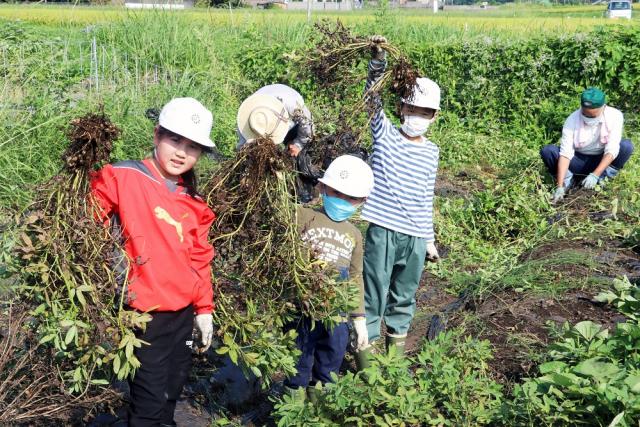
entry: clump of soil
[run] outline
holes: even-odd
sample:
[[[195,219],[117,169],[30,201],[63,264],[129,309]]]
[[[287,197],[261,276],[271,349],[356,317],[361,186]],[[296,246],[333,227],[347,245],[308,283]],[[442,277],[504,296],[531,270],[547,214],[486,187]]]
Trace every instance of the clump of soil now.
[[[230,271],[242,269],[244,265],[244,255],[249,247],[259,251],[274,245],[269,239],[288,230],[290,226],[277,219],[278,209],[284,207],[272,205],[272,200],[265,196],[267,191],[272,190],[278,179],[291,172],[292,168],[291,162],[287,155],[269,140],[265,139],[246,144],[239,153],[238,157],[221,166],[219,170],[205,186],[204,190],[209,204],[218,217],[210,233],[210,239],[217,244],[217,267]],[[279,200],[282,204],[286,204],[288,200]],[[280,268],[276,264],[269,268]]]
[[[321,171],[326,170],[330,163],[338,157],[344,155],[352,155],[360,158],[366,162],[369,157],[369,152],[360,142],[362,137],[362,133],[350,127],[344,116],[341,116],[338,121],[337,131],[316,137],[310,144],[309,154],[314,167]]]
[[[368,40],[364,37],[354,35],[339,19],[333,24],[327,19],[314,24],[315,33],[313,42],[314,46],[306,61],[306,65],[319,84],[324,87],[333,86],[356,68],[363,54],[369,52],[370,46]]]
[[[364,77],[359,70],[362,60],[369,57],[374,48],[380,47],[385,50],[394,64],[391,69],[387,69],[373,87],[369,89],[370,93],[377,93],[387,86],[391,93],[407,100],[413,99],[416,80],[419,75],[406,56],[393,44],[387,42],[376,44],[368,37],[356,36],[338,20],[334,25],[328,21],[323,21],[315,25],[316,32],[312,35],[311,43],[313,47],[307,55],[302,65],[309,70],[317,84],[335,97],[342,99],[346,88],[360,83]],[[372,105],[366,105],[364,99],[351,110],[356,114],[362,111],[370,111],[376,107]],[[367,96],[368,103],[376,103],[376,97]]]

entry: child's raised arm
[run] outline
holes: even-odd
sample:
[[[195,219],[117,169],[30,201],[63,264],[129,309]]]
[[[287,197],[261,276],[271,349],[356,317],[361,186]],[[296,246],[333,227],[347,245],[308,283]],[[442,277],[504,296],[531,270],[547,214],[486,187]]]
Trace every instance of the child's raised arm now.
[[[377,35],[370,38],[374,45],[371,50],[371,59],[368,66],[368,74],[365,86],[365,90],[364,94],[367,105],[371,110],[371,118],[370,125],[374,138],[374,144],[382,135],[385,124],[391,126],[391,124],[385,116],[379,91],[370,91],[384,74],[387,65],[386,56],[386,52],[380,45],[387,42],[386,38],[382,36]]]

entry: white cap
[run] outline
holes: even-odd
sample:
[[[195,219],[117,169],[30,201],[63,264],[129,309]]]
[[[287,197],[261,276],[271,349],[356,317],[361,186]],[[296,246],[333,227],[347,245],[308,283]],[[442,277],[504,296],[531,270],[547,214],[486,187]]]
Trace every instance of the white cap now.
[[[276,144],[282,143],[289,130],[289,125],[290,117],[283,103],[273,96],[261,94],[254,94],[249,97],[240,105],[237,116],[237,127],[242,137],[246,140],[255,139],[261,137],[268,137]]]
[[[441,93],[440,88],[437,83],[428,78],[422,77],[416,79],[416,85],[414,88],[414,94],[413,99],[409,100],[402,98],[402,103],[419,107],[440,110],[440,103]]]
[[[210,138],[213,121],[212,113],[198,101],[193,98],[174,98],[163,107],[160,113],[158,122],[160,126],[174,133],[191,140],[203,146],[212,148],[216,146]]]
[[[323,177],[319,179],[320,182],[348,196],[355,197],[368,197],[373,188],[374,180],[373,173],[368,164],[359,158],[351,155],[344,155],[335,159],[326,170]]]

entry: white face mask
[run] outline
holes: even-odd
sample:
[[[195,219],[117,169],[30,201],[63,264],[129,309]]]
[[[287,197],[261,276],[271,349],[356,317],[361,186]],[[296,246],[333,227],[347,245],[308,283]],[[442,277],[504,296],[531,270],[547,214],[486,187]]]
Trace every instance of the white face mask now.
[[[591,127],[598,125],[600,122],[600,117],[593,117],[595,118],[585,116],[584,114],[581,114],[582,119],[586,126]]]
[[[412,115],[404,116],[404,120],[401,127],[402,131],[407,135],[411,137],[417,137],[423,135],[428,129],[431,123],[433,123],[434,119],[427,119],[423,117]]]

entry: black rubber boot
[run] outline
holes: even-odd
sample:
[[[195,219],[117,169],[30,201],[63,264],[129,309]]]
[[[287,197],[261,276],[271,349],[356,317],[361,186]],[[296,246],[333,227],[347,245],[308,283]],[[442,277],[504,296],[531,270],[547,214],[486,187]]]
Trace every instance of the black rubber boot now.
[[[406,336],[400,337],[396,337],[387,335],[385,341],[387,352],[391,346],[396,346],[396,354],[401,355],[405,355],[405,346]]]
[[[304,403],[307,397],[307,393],[305,389],[303,387],[293,388],[286,386],[284,388],[284,394],[288,395],[288,396],[292,397],[295,402]]]
[[[358,351],[354,354],[357,370],[360,371],[370,367],[371,350],[371,346],[370,346],[362,350]]]
[[[307,399],[312,405],[316,405],[317,404],[319,399],[319,394],[323,392],[322,391],[321,389],[316,388],[316,386],[310,385],[306,388],[306,395]]]

